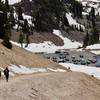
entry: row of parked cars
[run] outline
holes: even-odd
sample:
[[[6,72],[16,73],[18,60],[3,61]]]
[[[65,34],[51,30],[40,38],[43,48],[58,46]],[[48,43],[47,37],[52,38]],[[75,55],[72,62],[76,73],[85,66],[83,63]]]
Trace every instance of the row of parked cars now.
[[[46,58],[49,59],[50,59],[55,62],[60,63],[66,63],[67,62],[81,65],[92,65],[98,67],[100,67],[100,55],[96,56],[91,57],[93,58],[87,58],[83,56],[85,55],[82,55],[82,54],[76,57],[77,56],[73,56],[72,53],[71,55],[69,51],[56,51],[53,57],[52,55],[50,58],[50,56]]]
[[[56,51],[55,54],[59,55],[57,56],[52,58],[53,61],[59,63],[63,63],[68,62],[76,64],[84,65],[95,64],[97,67],[100,66],[100,63],[96,62],[99,61],[95,58],[97,57],[90,58],[92,59],[86,58],[88,59],[84,58],[84,56],[83,55],[79,55],[78,59],[74,56],[72,56],[68,53],[70,52],[65,51],[61,52],[62,51]]]

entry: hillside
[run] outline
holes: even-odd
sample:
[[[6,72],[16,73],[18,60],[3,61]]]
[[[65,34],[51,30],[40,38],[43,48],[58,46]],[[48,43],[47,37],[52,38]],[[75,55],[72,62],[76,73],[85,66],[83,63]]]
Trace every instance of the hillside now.
[[[82,73],[69,72],[65,73],[46,73],[30,75],[18,77],[14,77],[10,79],[8,83],[5,82],[5,80],[0,80],[0,100],[99,100],[100,98],[100,80],[98,80],[90,76],[84,74]]]
[[[37,68],[37,67],[41,68],[43,67],[46,68],[44,67],[48,68],[46,67],[51,68],[60,68],[61,66],[49,60],[42,58],[42,57],[32,53],[26,50],[21,48],[14,45],[13,46],[12,50],[8,49],[5,47],[0,43],[0,67],[4,67],[12,65],[11,64],[19,66],[20,65],[21,65],[29,67],[33,67]]]

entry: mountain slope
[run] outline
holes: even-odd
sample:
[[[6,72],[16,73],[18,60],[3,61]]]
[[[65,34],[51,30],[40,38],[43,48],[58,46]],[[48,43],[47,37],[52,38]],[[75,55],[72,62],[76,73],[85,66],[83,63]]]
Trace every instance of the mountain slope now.
[[[29,67],[35,67],[35,68],[39,67],[40,68],[44,67],[48,68],[46,67],[51,68],[55,68],[59,67],[57,68],[61,67],[61,66],[49,60],[45,59],[40,56],[27,51],[27,50],[21,48],[14,45],[13,46],[12,50],[8,49],[5,47],[0,43],[0,67],[6,67],[11,65],[11,64],[19,66],[20,65],[21,65]]]

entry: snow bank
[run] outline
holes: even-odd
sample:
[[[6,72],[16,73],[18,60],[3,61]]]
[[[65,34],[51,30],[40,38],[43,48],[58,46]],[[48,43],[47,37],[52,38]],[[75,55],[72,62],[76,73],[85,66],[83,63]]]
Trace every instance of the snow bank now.
[[[10,71],[16,74],[30,74],[38,72],[46,72],[48,71],[44,68],[30,68],[20,65],[21,66],[11,65],[9,68]]]
[[[87,46],[86,49],[90,49],[92,51],[89,51],[95,54],[100,54],[100,44],[95,44],[93,45]]]
[[[97,55],[99,55],[100,54],[100,50],[95,51],[97,50],[93,51],[90,51],[93,53]]]
[[[70,63],[61,63],[59,64],[67,68],[68,68],[69,66],[72,71],[83,72],[90,75],[94,75],[96,77],[100,79],[100,68],[88,66],[82,65],[77,65]]]
[[[100,49],[100,44],[96,44],[88,46],[87,47],[86,49]]]
[[[59,69],[45,68],[31,68],[20,65],[18,66],[14,65],[10,65],[12,66],[9,66],[10,76],[22,75],[22,74],[26,75],[25,74],[40,73],[51,72],[66,72],[66,70],[61,69],[57,68]],[[0,68],[2,72],[1,74],[4,75],[3,70],[4,72],[4,68]]]
[[[49,68],[47,69],[53,72],[66,72],[66,70],[60,69],[55,69]]]

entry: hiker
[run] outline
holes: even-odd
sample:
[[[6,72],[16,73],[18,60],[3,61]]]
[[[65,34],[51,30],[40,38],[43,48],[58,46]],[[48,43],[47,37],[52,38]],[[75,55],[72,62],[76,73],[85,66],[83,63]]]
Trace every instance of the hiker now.
[[[1,69],[0,71],[0,78],[1,76]]]
[[[4,71],[4,74],[7,82],[8,82],[9,76],[9,70],[7,66]]]

